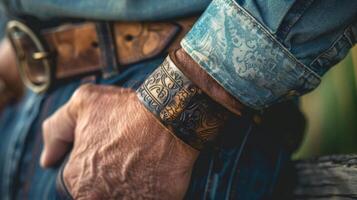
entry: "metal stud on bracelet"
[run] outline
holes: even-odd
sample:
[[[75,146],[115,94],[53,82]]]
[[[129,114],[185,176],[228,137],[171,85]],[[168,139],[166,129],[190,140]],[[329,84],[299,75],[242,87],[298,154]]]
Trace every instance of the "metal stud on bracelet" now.
[[[138,89],[137,92],[138,97],[148,110],[152,113],[177,137],[194,148],[200,150],[208,143],[214,140],[227,119],[229,115],[229,111],[219,104],[215,102],[205,94],[186,77],[175,65],[169,56],[165,60],[146,80]]]

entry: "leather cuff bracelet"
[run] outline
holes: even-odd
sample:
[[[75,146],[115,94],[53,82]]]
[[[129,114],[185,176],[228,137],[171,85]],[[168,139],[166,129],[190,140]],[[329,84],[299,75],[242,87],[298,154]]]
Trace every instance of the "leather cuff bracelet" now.
[[[194,148],[200,150],[208,143],[214,140],[228,118],[229,112],[222,106],[215,102],[190,81],[174,64],[170,57],[167,57],[165,61],[155,70],[137,90],[137,94],[140,100],[150,112],[151,112],[177,137]]]

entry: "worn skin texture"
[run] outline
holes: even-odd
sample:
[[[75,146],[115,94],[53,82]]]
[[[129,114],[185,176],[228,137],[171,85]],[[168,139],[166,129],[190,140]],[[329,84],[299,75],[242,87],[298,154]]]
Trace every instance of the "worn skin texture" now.
[[[65,183],[70,192],[75,199],[182,199],[187,189],[189,182],[193,165],[198,155],[197,151],[173,136],[139,101],[134,91],[117,87],[107,86],[84,85],[79,88],[72,97],[70,101],[61,108],[52,116],[43,123],[43,134],[45,145],[41,158],[41,165],[48,168],[61,160],[73,141],[73,145],[68,162],[64,170],[64,177]]]
[[[232,112],[239,116],[240,116],[245,109],[247,108],[242,104],[234,97],[229,93],[215,80],[202,69],[199,64],[197,64],[182,48],[170,54],[173,61],[180,70],[193,82],[203,91],[214,100],[222,105]]]
[[[64,177],[65,183],[70,192],[75,199],[114,199],[118,198],[131,199],[183,199],[189,183],[193,164],[200,153],[177,138],[156,119],[139,101],[133,90],[109,86],[102,86],[86,85],[79,88],[72,97],[70,101],[43,123],[43,134],[45,145],[41,159],[41,165],[48,168],[60,161],[73,143],[73,147],[67,164],[64,170]],[[171,53],[171,57],[177,66],[195,83],[205,92],[215,100],[239,116],[244,107],[228,93],[214,80],[186,53],[182,49]]]
[[[0,43],[0,111],[9,103],[14,103],[22,97],[23,91],[23,85],[20,79],[16,65],[16,61],[15,54],[10,43],[7,39],[3,39]]]

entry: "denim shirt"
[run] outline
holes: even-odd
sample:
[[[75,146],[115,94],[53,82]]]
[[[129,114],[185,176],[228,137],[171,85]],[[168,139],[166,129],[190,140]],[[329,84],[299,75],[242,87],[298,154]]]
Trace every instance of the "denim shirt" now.
[[[14,12],[28,14],[45,20],[58,17],[71,17],[110,20],[161,20],[184,16],[205,11],[199,20],[181,43],[186,52],[209,74],[229,92],[244,104],[254,109],[262,109],[283,100],[299,96],[312,90],[318,86],[323,75],[334,65],[344,57],[357,41],[357,1],[345,0],[215,0],[183,0],[179,1],[173,0],[79,0],[75,1],[61,0],[2,0],[8,9]]]

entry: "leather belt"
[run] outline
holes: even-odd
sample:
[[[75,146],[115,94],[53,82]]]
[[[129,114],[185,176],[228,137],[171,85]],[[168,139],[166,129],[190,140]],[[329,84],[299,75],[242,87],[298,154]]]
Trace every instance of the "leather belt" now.
[[[54,28],[43,30],[37,32],[24,23],[17,21],[9,21],[7,28],[7,34],[15,50],[17,57],[18,65],[21,77],[26,86],[38,93],[46,91],[54,85],[60,80],[83,76],[97,73],[111,73],[119,71],[123,67],[148,59],[150,59],[179,47],[179,43],[184,36],[191,28],[196,20],[195,16],[174,21],[162,22],[87,22],[79,24],[67,24]],[[106,69],[108,65],[115,65],[111,71],[107,72]]]

